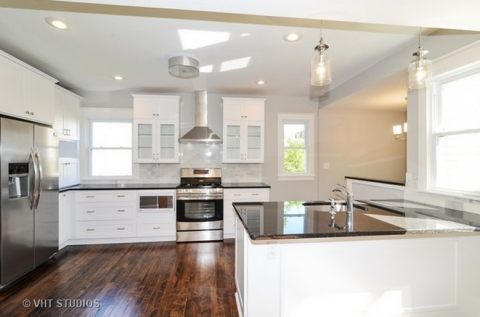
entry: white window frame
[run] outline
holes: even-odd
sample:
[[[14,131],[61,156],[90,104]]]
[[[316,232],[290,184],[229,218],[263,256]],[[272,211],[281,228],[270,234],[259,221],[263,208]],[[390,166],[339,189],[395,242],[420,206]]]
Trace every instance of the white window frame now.
[[[437,124],[437,120],[439,120],[438,112],[441,111],[441,103],[439,90],[441,85],[455,80],[463,78],[476,73],[480,73],[480,64],[476,63],[476,64],[454,70],[433,78],[431,82],[430,91],[430,99],[429,108],[427,113],[428,119],[427,141],[428,146],[427,159],[427,190],[429,193],[465,198],[472,198],[478,200],[480,197],[480,191],[467,191],[441,188],[436,186],[436,174],[437,150],[436,148],[438,139],[444,136],[465,134],[475,132],[480,132],[480,127],[473,129],[467,129],[459,131],[436,131]]]
[[[134,178],[135,173],[133,163],[133,119],[116,118],[112,119],[111,118],[107,119],[103,118],[88,118],[88,136],[89,134],[88,143],[88,177],[94,179],[129,179]],[[132,148],[110,148],[113,149],[131,149],[132,162],[131,175],[125,175],[103,176],[93,176],[92,173],[93,159],[92,161],[93,145],[93,134],[92,127],[94,122],[127,123],[132,123]]]
[[[302,114],[296,113],[279,113],[278,116],[278,181],[297,181],[304,180],[311,181],[315,179],[315,114],[306,113]],[[306,142],[305,146],[307,151],[306,156],[307,161],[306,164],[306,173],[285,173],[284,170],[284,124],[306,124],[306,134],[305,136]]]

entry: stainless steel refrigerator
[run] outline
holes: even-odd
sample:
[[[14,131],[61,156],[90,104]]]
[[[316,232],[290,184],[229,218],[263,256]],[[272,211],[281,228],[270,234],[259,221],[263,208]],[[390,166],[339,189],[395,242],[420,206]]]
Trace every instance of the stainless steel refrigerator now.
[[[58,140],[52,128],[31,123],[2,117],[0,121],[0,168],[1,190],[0,213],[0,288],[12,282],[46,261],[58,251]]]

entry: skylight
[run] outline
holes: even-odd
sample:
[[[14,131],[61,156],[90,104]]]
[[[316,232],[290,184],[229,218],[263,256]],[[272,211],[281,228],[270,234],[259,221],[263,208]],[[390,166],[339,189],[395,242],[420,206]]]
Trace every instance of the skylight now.
[[[200,30],[182,30],[178,30],[178,32],[183,50],[192,50],[213,45],[229,41],[230,36],[230,32],[198,31]]]
[[[247,67],[251,58],[252,57],[244,57],[246,58],[242,58],[228,61],[222,62],[220,69],[220,72],[224,72],[238,69],[245,68]]]

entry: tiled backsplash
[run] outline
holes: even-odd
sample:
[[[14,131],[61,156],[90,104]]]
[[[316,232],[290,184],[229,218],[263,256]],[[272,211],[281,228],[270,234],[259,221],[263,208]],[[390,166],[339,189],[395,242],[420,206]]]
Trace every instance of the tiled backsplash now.
[[[262,182],[262,172],[263,164],[222,164],[222,145],[211,143],[185,143],[180,145],[180,164],[139,164],[139,174],[142,181],[148,182],[175,183],[179,182],[179,172],[180,168],[192,168],[207,167],[222,168],[222,182]]]

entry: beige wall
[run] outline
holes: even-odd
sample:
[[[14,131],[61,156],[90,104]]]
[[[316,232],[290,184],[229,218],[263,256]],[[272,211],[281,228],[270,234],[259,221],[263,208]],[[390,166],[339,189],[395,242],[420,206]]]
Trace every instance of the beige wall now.
[[[396,141],[392,133],[392,126],[406,121],[406,112],[355,110],[339,110],[326,107],[319,110],[319,180],[319,194],[321,199],[327,199],[331,194],[331,189],[338,183],[345,184],[344,176],[352,176],[404,182],[405,178],[406,143],[402,141]]]

